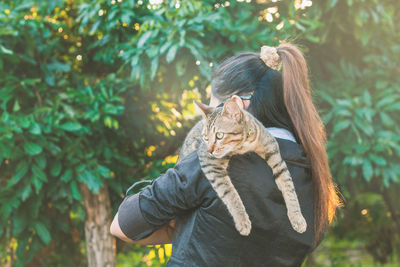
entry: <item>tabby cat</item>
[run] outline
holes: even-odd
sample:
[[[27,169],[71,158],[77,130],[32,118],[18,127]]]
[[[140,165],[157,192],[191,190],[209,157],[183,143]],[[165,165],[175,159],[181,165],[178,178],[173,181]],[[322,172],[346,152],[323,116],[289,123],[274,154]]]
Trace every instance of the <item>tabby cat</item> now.
[[[242,201],[237,191],[229,178],[227,171],[227,167],[231,156],[252,151],[257,153],[261,157],[266,160],[267,164],[271,167],[277,185],[283,196],[287,209],[289,220],[294,230],[300,233],[306,232],[307,224],[302,214],[292,179],[285,162],[281,157],[278,144],[274,137],[270,134],[258,120],[248,112],[242,109],[232,100],[227,100],[223,107],[214,108],[195,101],[195,104],[200,108],[204,119],[195,125],[187,136],[180,152],[179,159],[181,159],[192,152],[197,150],[198,155],[202,170],[218,195],[228,209],[233,218],[236,228],[240,234],[246,236],[250,234],[251,228],[251,223]]]

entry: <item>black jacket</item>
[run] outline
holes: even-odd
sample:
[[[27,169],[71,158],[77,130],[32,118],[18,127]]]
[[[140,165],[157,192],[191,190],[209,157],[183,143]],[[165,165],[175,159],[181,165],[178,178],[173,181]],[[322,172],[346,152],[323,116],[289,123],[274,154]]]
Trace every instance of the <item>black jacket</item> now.
[[[201,170],[197,153],[190,154],[172,169],[159,177],[150,185],[146,187],[138,194],[127,196],[120,205],[118,219],[121,229],[130,239],[137,240],[143,238],[168,221],[178,217],[173,239],[173,251],[167,266],[227,266],[232,267],[269,266],[273,267],[286,266],[301,266],[306,255],[312,251],[313,233],[313,204],[311,174],[309,166],[302,147],[298,144],[284,139],[277,138],[281,153],[288,166],[290,172],[293,179],[302,212],[307,222],[307,232],[300,234],[293,230],[287,216],[287,210],[281,193],[276,186],[270,167],[255,153],[250,153],[233,157],[229,163],[228,172],[243,201],[252,223],[252,230],[248,237],[241,236],[234,227],[233,221],[225,206],[218,197]]]

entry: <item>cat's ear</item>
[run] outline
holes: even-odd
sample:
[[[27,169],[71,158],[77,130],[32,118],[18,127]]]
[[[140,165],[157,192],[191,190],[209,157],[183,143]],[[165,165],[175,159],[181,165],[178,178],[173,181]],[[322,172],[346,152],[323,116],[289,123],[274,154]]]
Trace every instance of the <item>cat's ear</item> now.
[[[242,119],[243,115],[243,114],[239,106],[234,100],[230,99],[226,101],[223,107],[223,115],[224,115],[238,122]]]
[[[204,118],[205,118],[214,111],[214,108],[202,103],[198,102],[199,101],[194,100],[195,107],[197,107],[197,109],[201,114]]]

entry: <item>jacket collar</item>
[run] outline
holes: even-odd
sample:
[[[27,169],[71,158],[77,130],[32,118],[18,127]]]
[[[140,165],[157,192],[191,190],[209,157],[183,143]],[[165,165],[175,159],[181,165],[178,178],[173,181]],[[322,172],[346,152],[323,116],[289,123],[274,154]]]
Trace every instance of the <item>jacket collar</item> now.
[[[292,133],[288,130],[283,128],[273,127],[267,127],[266,129],[270,134],[276,138],[286,139],[292,141],[296,143],[296,140]]]

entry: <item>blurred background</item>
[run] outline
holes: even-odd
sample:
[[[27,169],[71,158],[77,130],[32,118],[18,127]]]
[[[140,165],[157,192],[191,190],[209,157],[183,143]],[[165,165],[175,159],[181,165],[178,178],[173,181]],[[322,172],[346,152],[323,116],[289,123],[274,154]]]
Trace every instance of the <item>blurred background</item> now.
[[[142,0],[57,0],[41,1],[19,0],[9,1],[1,0],[0,8],[0,266],[164,266],[171,252],[171,245],[141,247],[114,239],[109,233],[109,225],[129,186],[138,180],[155,178],[176,162],[178,149],[185,135],[196,121],[192,99],[208,101],[211,75],[220,61],[239,52],[246,51],[259,52],[262,45],[274,46],[287,39],[301,45],[310,67],[314,100],[325,123],[329,140],[327,146],[333,176],[346,202],[321,244],[303,266],[400,266],[400,252],[400,2],[396,0],[237,0],[226,1]]]

